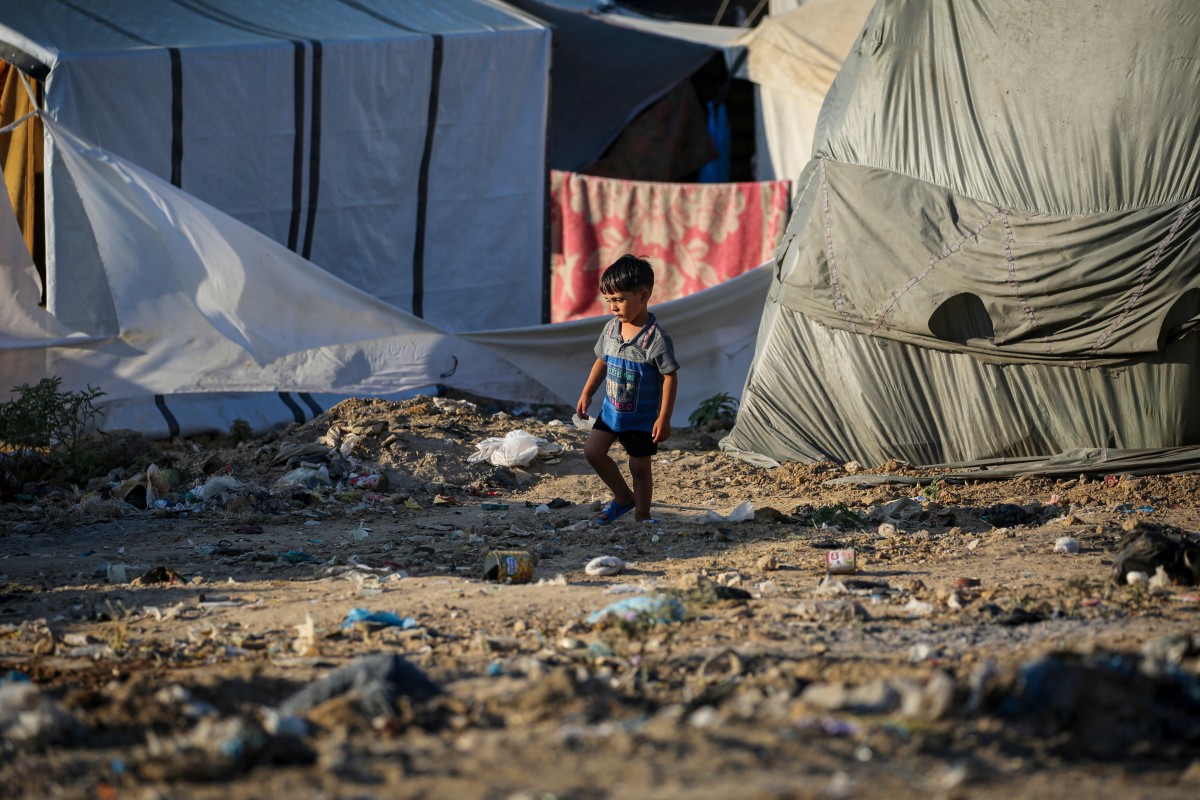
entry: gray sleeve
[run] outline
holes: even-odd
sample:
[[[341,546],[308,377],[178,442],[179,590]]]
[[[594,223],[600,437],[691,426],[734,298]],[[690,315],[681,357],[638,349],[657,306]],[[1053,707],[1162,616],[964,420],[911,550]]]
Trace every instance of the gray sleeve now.
[[[661,374],[668,374],[677,371],[680,367],[675,355],[671,338],[659,328],[658,334],[652,344],[648,354],[649,358],[657,367]]]

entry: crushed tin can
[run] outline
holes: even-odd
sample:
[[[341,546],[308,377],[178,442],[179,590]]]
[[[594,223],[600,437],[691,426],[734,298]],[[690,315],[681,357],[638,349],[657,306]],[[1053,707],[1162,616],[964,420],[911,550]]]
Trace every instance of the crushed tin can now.
[[[517,584],[531,582],[538,557],[528,551],[508,550],[491,550],[484,556],[483,575],[485,580],[501,583]]]
[[[856,555],[853,549],[835,549],[826,552],[826,560],[827,572],[830,574],[851,574],[856,572]]]

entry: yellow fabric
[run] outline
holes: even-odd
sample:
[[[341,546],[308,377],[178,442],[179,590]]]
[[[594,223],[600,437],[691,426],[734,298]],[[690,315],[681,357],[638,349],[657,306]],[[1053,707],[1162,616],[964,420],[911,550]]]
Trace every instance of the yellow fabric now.
[[[37,189],[43,172],[43,134],[40,118],[32,117],[10,133],[0,134],[0,161],[11,202],[27,246],[31,253],[36,251],[39,209]],[[32,102],[21,81],[19,71],[7,63],[0,62],[0,76],[3,87],[0,97],[0,127],[4,127],[33,110]],[[35,92],[41,92],[37,82],[30,79]]]

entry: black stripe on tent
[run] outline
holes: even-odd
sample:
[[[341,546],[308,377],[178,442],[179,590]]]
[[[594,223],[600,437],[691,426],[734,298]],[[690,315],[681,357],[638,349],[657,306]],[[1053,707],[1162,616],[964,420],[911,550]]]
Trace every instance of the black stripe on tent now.
[[[110,20],[83,7],[69,0],[56,0],[61,4],[86,17],[100,25],[140,43],[148,45],[156,45],[157,43],[121,27]]]
[[[312,412],[314,418],[320,415],[324,411],[321,407],[309,393],[298,393],[298,397],[307,405]]]
[[[277,394],[287,408],[292,412],[294,420],[297,424],[303,424],[306,420],[302,410],[290,396],[289,393],[281,392]]]
[[[319,185],[322,90],[322,46],[319,41],[310,40],[312,47],[312,106],[310,130],[308,214],[302,257],[310,259],[317,209],[317,201]]]
[[[156,405],[163,417],[167,425],[169,434],[169,438],[179,437],[181,429],[178,421],[167,405],[165,396],[157,393],[154,397]]]
[[[379,21],[403,30],[414,32],[422,32],[395,19],[387,16],[371,8],[356,0],[337,0],[342,4],[361,12]]]
[[[304,117],[304,41],[286,32],[264,26],[236,16],[203,0],[173,0],[177,5],[218,23],[248,32],[289,41],[295,48],[294,81],[295,108],[294,112],[295,132],[293,158],[292,208],[287,245],[290,250],[296,252],[300,237],[301,210],[303,197],[304,135],[303,131]],[[317,40],[308,40],[315,52],[321,46]],[[315,208],[309,214],[310,220],[315,213]]]
[[[419,174],[417,220],[412,270],[413,288],[412,313],[418,317],[423,317],[424,263],[425,234],[427,216],[429,171],[432,154],[440,95],[440,89],[443,55],[443,37],[439,34],[432,34],[433,44],[427,127]]]
[[[292,208],[287,244],[289,250],[296,251],[298,242],[303,183],[302,177],[304,158],[304,127],[305,83],[304,79],[305,67],[305,57],[303,45],[295,42],[294,64],[294,120],[295,130],[293,158]]]
[[[181,53],[179,48],[171,47],[168,51],[171,63],[171,75],[172,97],[171,114],[172,136],[171,159],[171,184],[177,187],[182,187],[183,129],[183,102],[182,98],[183,82]]]

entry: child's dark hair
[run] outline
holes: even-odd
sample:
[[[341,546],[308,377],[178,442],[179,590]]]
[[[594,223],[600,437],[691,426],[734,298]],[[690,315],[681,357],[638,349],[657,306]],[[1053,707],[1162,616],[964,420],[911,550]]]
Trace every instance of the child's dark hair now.
[[[624,291],[632,292],[644,287],[653,289],[654,281],[654,273],[651,265],[647,259],[629,254],[622,256],[604,271],[600,280],[600,289],[602,294],[612,294]]]

